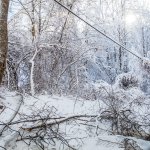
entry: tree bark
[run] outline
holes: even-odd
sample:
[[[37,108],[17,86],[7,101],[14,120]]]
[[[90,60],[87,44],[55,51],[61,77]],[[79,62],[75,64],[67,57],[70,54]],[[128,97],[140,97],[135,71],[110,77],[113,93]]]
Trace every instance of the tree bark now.
[[[7,20],[8,14],[9,0],[0,0],[0,83],[1,85],[3,75],[6,67],[6,61],[8,46],[8,36],[7,31],[8,33],[7,28]]]

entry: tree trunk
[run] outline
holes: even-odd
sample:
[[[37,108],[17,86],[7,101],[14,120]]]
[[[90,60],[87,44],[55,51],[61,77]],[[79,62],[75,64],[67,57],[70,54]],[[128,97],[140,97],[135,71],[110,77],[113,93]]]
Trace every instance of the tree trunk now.
[[[0,0],[0,83],[1,85],[3,75],[5,70],[6,64],[6,58],[8,46],[8,42],[7,27],[7,18],[8,14],[9,0]]]

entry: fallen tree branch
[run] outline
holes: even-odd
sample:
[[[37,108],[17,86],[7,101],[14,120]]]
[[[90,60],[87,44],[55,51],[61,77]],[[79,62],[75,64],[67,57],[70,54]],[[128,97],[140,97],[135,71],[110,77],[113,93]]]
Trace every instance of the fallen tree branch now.
[[[7,150],[5,147],[1,146],[0,147],[0,148],[4,148],[2,149]]]
[[[19,121],[11,122],[7,125],[13,125],[23,123],[27,123],[40,121],[49,120],[56,120],[61,119],[66,117],[57,117],[51,118],[53,117],[49,117],[47,118],[43,118],[30,120],[25,120]],[[6,124],[2,123],[0,125],[4,125]]]
[[[42,124],[31,127],[25,128],[22,127],[22,129],[27,131],[31,131],[35,129],[49,127],[47,126],[52,126],[57,125],[63,123],[67,121],[69,121],[73,119],[80,118],[87,118],[96,117],[99,115],[74,115],[72,116],[71,116],[58,120],[53,121],[46,124],[47,123],[42,123]]]

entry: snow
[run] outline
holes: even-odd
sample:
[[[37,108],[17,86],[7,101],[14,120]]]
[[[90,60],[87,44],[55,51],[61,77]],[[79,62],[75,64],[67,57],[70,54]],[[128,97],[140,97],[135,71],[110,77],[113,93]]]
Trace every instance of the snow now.
[[[6,98],[5,99],[3,102],[4,106],[6,106],[5,110],[2,114],[1,112],[0,119],[0,120],[6,123],[8,121],[9,121],[10,116],[11,118],[12,112],[13,114],[15,110],[16,112],[16,107],[19,102],[19,100],[18,102],[19,97],[17,97],[15,92],[10,92],[5,90],[7,89],[2,89],[0,93],[1,96]],[[12,103],[13,101],[13,105]]]
[[[58,110],[59,114],[66,116],[67,115],[84,114],[97,114],[98,107],[98,103],[97,101],[93,101],[91,104],[91,101],[87,101],[86,103],[81,99],[77,99],[76,102],[76,106],[75,103],[75,98],[70,96],[71,97],[67,97],[61,96],[62,97],[57,96],[42,95],[38,96],[38,99],[36,99],[31,97],[27,97],[25,100],[25,107],[21,108],[24,109],[30,109],[29,107],[33,104],[35,103],[35,109],[40,107],[37,106],[44,106],[45,102],[48,105],[55,107]]]
[[[1,90],[0,94],[2,98],[1,98],[1,102],[3,99],[4,110],[0,115],[0,124],[5,124],[0,126],[0,134],[6,127],[7,129],[7,124],[11,121],[13,121],[15,115],[17,110],[18,110],[18,105],[20,108],[20,96],[15,93],[16,92],[12,92],[6,91],[8,90],[4,88],[2,89],[1,87]],[[17,132],[13,132],[8,135],[7,134],[3,134],[0,138],[0,146],[5,147],[10,144],[12,146],[14,143],[15,139],[16,140],[15,136],[16,138],[18,134]],[[5,98],[4,100],[3,98],[4,96]]]
[[[110,150],[110,148],[113,150],[123,150],[121,143],[125,137],[121,136],[113,135],[109,131],[108,123],[98,123],[95,119],[88,125],[93,125],[94,127],[85,125],[79,124],[72,120],[69,124],[63,123],[59,129],[66,133],[66,138],[73,138],[69,142],[72,146],[81,150]],[[33,96],[25,95],[24,102],[21,107],[19,113],[20,114],[25,114],[30,115],[35,112],[39,109],[48,106],[53,106],[53,111],[55,111],[58,116],[63,116],[67,117],[67,116],[84,114],[89,115],[94,115],[99,113],[100,109],[98,101],[88,101],[81,99],[77,99],[72,96],[62,96],[52,95],[54,96],[46,95]],[[32,143],[29,147],[23,142],[14,142],[18,136],[16,132],[7,131],[0,140],[0,146],[5,146],[9,150],[40,150],[36,145]],[[7,122],[13,112],[16,108],[19,98],[15,92],[10,92],[6,89],[2,89],[0,95],[7,97],[3,101],[7,108],[0,116],[1,122]],[[150,146],[149,142],[139,139],[133,139],[145,150],[149,150]],[[59,141],[53,146],[49,146],[45,149],[50,150],[54,150],[63,149],[63,144]],[[19,124],[13,127],[16,131],[23,124]],[[14,119],[17,120],[20,118],[20,115],[19,115]],[[95,128],[98,124],[99,128],[97,131]],[[64,150],[69,150],[66,146]],[[100,104],[103,105],[103,103]],[[26,126],[26,124],[23,125]]]

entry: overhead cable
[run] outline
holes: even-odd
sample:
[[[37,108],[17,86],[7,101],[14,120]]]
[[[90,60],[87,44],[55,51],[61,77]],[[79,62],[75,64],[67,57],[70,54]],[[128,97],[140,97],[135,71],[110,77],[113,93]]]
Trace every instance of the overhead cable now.
[[[56,0],[53,0],[62,7],[69,11],[69,12],[75,16],[89,26],[99,33],[104,36],[111,41],[114,42],[114,43],[122,48],[124,49],[122,50],[124,50],[135,56],[140,59],[143,60],[143,58],[137,54],[136,54],[128,49],[124,46],[109,36],[98,29],[88,22],[79,16],[71,10],[61,3]]]

